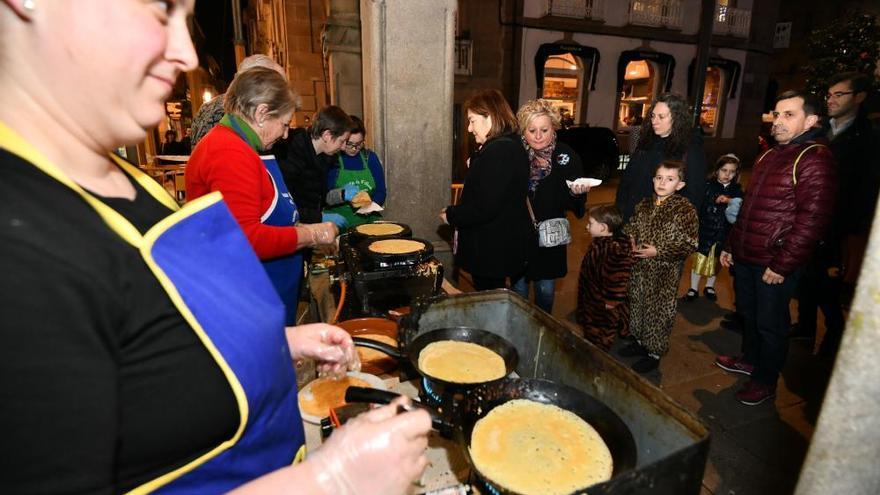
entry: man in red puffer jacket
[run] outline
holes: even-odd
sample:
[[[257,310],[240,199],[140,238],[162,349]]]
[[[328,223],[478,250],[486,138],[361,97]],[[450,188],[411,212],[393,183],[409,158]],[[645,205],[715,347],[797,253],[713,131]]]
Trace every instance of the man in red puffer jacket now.
[[[725,370],[750,376],[750,381],[735,395],[740,402],[747,405],[757,405],[775,396],[776,385],[787,355],[790,323],[789,305],[803,267],[808,261],[814,248],[830,224],[837,186],[834,159],[825,139],[823,130],[817,127],[820,104],[813,95],[788,90],[776,99],[772,133],[778,144],[760,156],[756,162],[739,215],[720,257],[721,264],[733,268],[737,305],[745,320],[741,356],[718,356],[715,363]]]

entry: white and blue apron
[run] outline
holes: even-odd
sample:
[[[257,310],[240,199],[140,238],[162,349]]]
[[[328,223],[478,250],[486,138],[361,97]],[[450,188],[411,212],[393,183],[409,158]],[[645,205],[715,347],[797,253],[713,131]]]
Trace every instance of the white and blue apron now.
[[[285,325],[296,325],[297,309],[300,285],[303,275],[303,255],[298,252],[269,260],[262,260],[263,266],[285,306]],[[294,201],[283,180],[279,166],[274,156],[260,156],[273,184],[275,195],[271,204],[261,218],[263,224],[273,226],[292,226],[299,221],[299,215]]]
[[[223,493],[262,475],[303,459],[305,442],[301,417],[298,409],[296,378],[284,331],[284,307],[249,243],[217,191],[197,199],[181,210],[162,187],[135,167],[114,155],[110,157],[153,197],[175,211],[143,235],[124,217],[73,182],[45,157],[0,122],[0,146],[21,157],[79,194],[114,232],[138,250],[177,308],[222,370],[236,398],[240,422],[233,436],[189,463],[135,488],[129,493]]]
[[[300,285],[303,274],[303,255],[299,253],[294,253],[267,260],[262,260],[262,264],[285,306],[285,325],[295,325]],[[267,171],[274,190],[274,197],[270,205],[261,217],[261,223],[265,225],[286,227],[295,225],[299,220],[299,214],[295,203],[284,181],[276,159],[272,154],[260,157]],[[231,128],[245,143],[249,143],[245,133],[240,127],[235,119],[230,119]]]

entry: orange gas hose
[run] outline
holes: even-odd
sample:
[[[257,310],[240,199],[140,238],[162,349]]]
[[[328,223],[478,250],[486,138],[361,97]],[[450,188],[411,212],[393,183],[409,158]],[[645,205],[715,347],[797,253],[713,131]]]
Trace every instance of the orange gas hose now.
[[[347,287],[345,280],[340,280],[340,298],[335,312],[329,324],[334,325],[337,323],[343,306],[345,302]]]

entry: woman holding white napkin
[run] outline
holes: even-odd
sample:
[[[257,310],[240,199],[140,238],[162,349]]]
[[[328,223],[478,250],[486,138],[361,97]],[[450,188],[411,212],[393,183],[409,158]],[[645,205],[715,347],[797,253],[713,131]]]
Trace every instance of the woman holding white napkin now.
[[[573,212],[578,218],[582,218],[585,212],[586,194],[591,187],[581,181],[570,186],[565,182],[583,178],[583,167],[580,158],[572,148],[556,139],[556,131],[561,125],[561,115],[549,100],[538,99],[527,102],[518,110],[517,117],[522,134],[522,140],[529,157],[530,167],[528,199],[534,222],[539,223],[551,220],[554,229],[567,229],[565,222],[554,222],[550,219],[564,219],[567,211]],[[552,312],[556,279],[564,277],[567,272],[566,247],[567,242],[550,247],[540,247],[538,241],[529,246],[525,276],[520,278],[512,288],[523,297],[528,298],[529,282],[534,282],[535,304],[548,313]]]

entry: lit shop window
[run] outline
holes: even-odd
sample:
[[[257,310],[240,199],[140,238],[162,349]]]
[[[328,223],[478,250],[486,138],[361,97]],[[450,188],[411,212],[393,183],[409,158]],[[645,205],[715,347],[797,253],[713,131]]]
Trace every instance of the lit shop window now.
[[[656,69],[653,63],[645,60],[637,60],[628,63],[625,70],[621,93],[619,97],[618,118],[615,126],[619,129],[639,126],[643,121],[656,93]]]
[[[544,71],[542,97],[551,101],[562,112],[564,124],[571,125],[580,120],[579,115],[584,114],[581,110],[582,94],[584,83],[584,70],[582,62],[569,53],[547,57],[544,67]]]
[[[717,132],[721,113],[721,107],[724,99],[722,93],[723,84],[722,71],[716,67],[707,67],[700,117],[700,123],[703,133],[708,136],[715,136]]]

